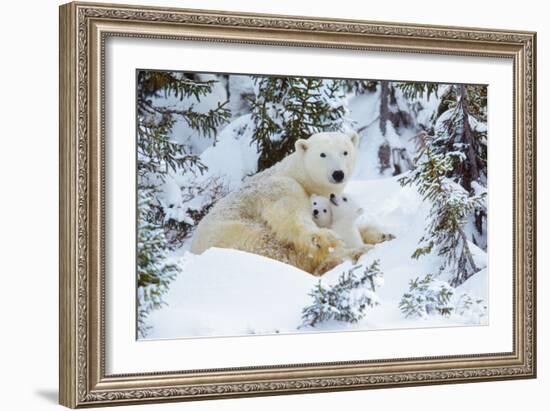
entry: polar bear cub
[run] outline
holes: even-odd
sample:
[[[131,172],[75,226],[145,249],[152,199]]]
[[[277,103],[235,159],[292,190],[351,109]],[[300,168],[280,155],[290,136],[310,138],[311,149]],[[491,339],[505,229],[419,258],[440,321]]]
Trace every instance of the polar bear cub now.
[[[337,195],[331,193],[330,198],[312,194],[311,198],[312,218],[317,225],[322,228],[331,228],[343,242],[346,248],[351,249],[360,248],[365,245],[363,241],[360,229],[356,221],[363,213],[363,209],[347,194]]]
[[[328,228],[335,232],[341,239],[347,248],[363,248],[363,246],[369,247],[376,244],[397,238],[392,234],[383,232],[375,225],[365,223],[357,224],[357,218],[363,213],[363,209],[357,204],[349,194],[344,193],[340,195],[331,194],[329,198],[317,195],[310,196],[311,204],[311,209],[313,221],[321,228]]]
[[[332,224],[332,210],[330,200],[326,197],[314,194],[310,197],[312,210],[312,215],[313,219],[317,226],[321,228],[330,228]]]
[[[348,195],[344,193],[339,195],[333,194],[330,195],[330,199],[332,216],[332,223],[330,227],[343,241],[346,247],[354,249],[365,247],[357,220],[364,212],[363,208]]]

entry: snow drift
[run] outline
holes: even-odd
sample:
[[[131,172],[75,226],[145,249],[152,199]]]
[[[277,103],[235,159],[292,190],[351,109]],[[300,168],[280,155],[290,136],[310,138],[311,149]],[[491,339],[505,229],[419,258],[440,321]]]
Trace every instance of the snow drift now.
[[[376,291],[380,304],[368,310],[366,317],[356,323],[328,321],[311,328],[302,326],[302,309],[312,303],[310,293],[319,280],[328,285],[334,283],[340,274],[353,266],[352,261],[346,261],[324,275],[320,279],[294,267],[268,258],[235,250],[213,248],[198,256],[185,251],[182,256],[176,258],[181,270],[164,297],[165,306],[150,313],[147,321],[151,328],[147,338],[171,338],[312,332],[319,331],[364,330],[486,324],[487,319],[475,304],[460,314],[455,313],[448,317],[432,316],[425,318],[405,318],[399,308],[400,299],[408,289],[410,280],[437,271],[438,261],[433,255],[411,260],[412,254],[423,232],[425,219],[429,207],[414,189],[401,186],[395,177],[375,180],[355,180],[350,182],[346,189],[364,208],[363,222],[375,223],[396,236],[394,240],[378,244],[357,263],[369,264],[378,258],[385,282]],[[467,293],[474,301],[482,299],[487,303],[487,270],[483,269],[455,290],[456,299]],[[486,267],[486,253],[470,244],[476,251],[476,259],[480,267]]]

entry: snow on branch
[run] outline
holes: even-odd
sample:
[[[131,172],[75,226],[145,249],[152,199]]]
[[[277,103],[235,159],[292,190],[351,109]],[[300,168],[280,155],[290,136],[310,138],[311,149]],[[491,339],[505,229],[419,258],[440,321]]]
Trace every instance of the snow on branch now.
[[[429,317],[438,315],[458,319],[462,322],[473,324],[480,324],[487,315],[487,305],[483,299],[473,297],[466,292],[459,293],[449,283],[440,280],[429,274],[421,279],[417,277],[409,282],[409,290],[403,295],[399,305],[401,311],[405,318],[421,318],[425,319]]]
[[[425,201],[429,201],[431,205],[425,232],[412,256],[416,258],[435,251],[438,256],[442,257],[441,271],[448,270],[453,287],[459,285],[479,270],[474,260],[464,228],[467,217],[476,211],[485,208],[486,192],[480,190],[478,194],[470,195],[461,185],[448,178],[447,174],[453,169],[454,155],[435,153],[429,145],[420,151],[415,160],[416,168],[410,173],[400,179],[400,183],[404,186],[408,185],[415,186]]]
[[[304,308],[302,314],[303,326],[315,327],[317,324],[331,320],[351,323],[355,323],[364,318],[369,307],[373,307],[379,304],[378,297],[375,292],[377,286],[382,285],[383,275],[379,267],[379,261],[375,260],[370,266],[358,265],[341,274],[335,285],[325,285],[321,279],[309,294],[313,300],[312,304]],[[359,276],[356,272],[363,268],[363,273]]]

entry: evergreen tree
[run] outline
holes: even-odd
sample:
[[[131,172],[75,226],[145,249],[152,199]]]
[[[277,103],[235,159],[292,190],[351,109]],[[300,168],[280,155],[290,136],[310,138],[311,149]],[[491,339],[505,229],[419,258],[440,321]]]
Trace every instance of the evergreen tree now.
[[[465,319],[470,323],[476,324],[480,324],[487,317],[488,309],[486,302],[482,299],[474,298],[470,295],[464,292],[457,300],[455,304],[455,313],[459,315]]]
[[[453,157],[453,168],[449,171],[448,176],[456,181],[469,193],[473,195],[486,190],[487,182],[487,87],[474,85],[452,85],[447,95],[447,101],[443,102],[448,108],[440,117],[436,126],[433,147],[436,152],[445,153]],[[486,224],[487,212],[486,207],[479,207],[475,211],[470,224],[475,230],[470,230],[472,242],[486,250]]]
[[[367,93],[372,93],[376,91],[379,82],[372,80],[363,80],[358,79],[354,80],[341,80],[341,82],[345,92],[351,94],[355,96]]]
[[[445,316],[451,315],[454,309],[451,302],[453,291],[452,287],[448,284],[442,281],[436,280],[432,275],[428,274],[422,279],[417,278],[409,282],[409,292],[404,294],[400,302],[399,307],[406,318],[413,317],[425,318],[429,315],[437,314]]]
[[[434,251],[443,259],[440,271],[447,270],[453,286],[461,284],[478,270],[468,244],[468,238],[464,231],[467,217],[477,210],[484,208],[486,197],[485,192],[470,196],[462,186],[446,176],[451,173],[455,162],[455,156],[435,153],[432,148],[432,144],[428,143],[426,147],[419,152],[415,160],[416,168],[409,174],[399,180],[402,185],[411,185],[416,187],[425,201],[429,201],[432,206],[428,216],[429,220],[424,235],[420,240],[418,249],[414,252],[412,257],[416,258]]]
[[[458,182],[468,193],[473,193],[472,183],[476,182],[486,186],[487,158],[487,131],[485,126],[487,119],[486,87],[470,85],[453,85],[442,104],[449,108],[438,118],[433,141],[434,152],[448,155],[453,158],[453,166],[446,175]]]
[[[331,320],[353,323],[355,323],[364,318],[368,307],[373,307],[378,304],[378,299],[375,293],[377,285],[381,283],[382,277],[382,273],[379,268],[379,261],[375,260],[370,266],[365,267],[361,277],[355,272],[364,266],[358,265],[341,274],[336,284],[329,286],[323,284],[321,279],[309,295],[313,298],[313,303],[303,309],[302,316],[303,325],[313,327],[319,323]]]
[[[138,293],[138,329],[141,335],[146,334],[145,319],[151,309],[160,306],[162,294],[177,271],[177,267],[165,261],[171,246],[165,233],[174,232],[184,238],[193,226],[193,220],[176,221],[168,218],[159,200],[160,188],[170,170],[174,172],[201,174],[206,168],[191,148],[174,140],[170,135],[177,118],[185,120],[190,129],[198,131],[203,136],[214,136],[218,128],[229,119],[230,114],[224,103],[220,103],[206,113],[195,111],[192,104],[182,109],[158,105],[155,104],[155,98],[163,96],[174,96],[181,101],[192,99],[199,101],[211,92],[215,80],[203,81],[185,73],[150,71],[143,70],[138,72],[137,91],[137,194],[138,198],[137,257]]]
[[[422,279],[418,278],[414,279],[409,282],[409,290],[403,296],[400,302],[399,307],[403,314],[407,318],[425,318],[431,315],[435,315],[459,317],[461,321],[471,324],[479,324],[487,317],[487,306],[483,299],[476,299],[466,293],[456,295],[455,290],[451,285],[444,281],[439,280],[429,273]]]
[[[343,83],[338,80],[327,80],[312,78],[275,77],[257,77],[255,81],[257,89],[255,100],[251,104],[252,114],[255,130],[253,136],[253,140],[257,145],[259,153],[258,166],[258,172],[268,168],[281,160],[294,150],[294,143],[299,139],[307,139],[314,133],[340,130],[344,125],[344,117],[345,113]]]
[[[216,108],[204,113],[194,111],[193,106],[183,109],[155,105],[153,101],[154,97],[173,95],[181,101],[185,99],[193,98],[198,101],[210,93],[216,80],[201,81],[192,78],[184,73],[149,71],[142,70],[138,73],[137,92],[138,127],[138,169],[147,171],[149,178],[156,177],[162,179],[169,169],[185,172],[203,172],[205,166],[201,164],[197,155],[193,154],[188,146],[175,142],[171,137],[172,128],[177,118],[183,119],[191,129],[199,131],[204,136],[215,136],[218,127],[227,122],[230,117],[230,113],[226,106],[227,102],[219,103]]]
[[[404,96],[409,100],[413,100],[424,97],[424,93],[428,99],[433,93],[437,96],[439,89],[439,85],[436,83],[405,82],[404,82],[400,83],[395,83],[395,87],[401,90]]]
[[[230,119],[230,111],[226,108],[227,102],[220,102],[206,113],[195,111],[192,104],[182,109],[158,105],[153,102],[156,97],[172,95],[181,101],[199,101],[211,92],[216,80],[201,81],[196,75],[177,72],[142,71],[138,72],[137,93],[137,147],[138,191],[145,186],[154,186],[158,188],[165,179],[169,171],[184,173],[201,174],[207,169],[200,161],[199,156],[188,146],[172,139],[172,129],[177,119],[183,119],[191,130],[198,131],[203,137],[215,137],[218,128]],[[150,216],[155,224],[162,224],[166,230],[170,230],[170,239],[177,243],[187,237],[193,226],[191,219],[179,221],[167,217],[166,212],[158,201],[151,205],[154,211]],[[189,187],[186,191],[194,191]]]
[[[398,175],[411,169],[413,165],[405,146],[401,140],[398,131],[400,127],[412,127],[414,121],[411,115],[408,107],[402,107],[397,100],[395,83],[384,80],[379,82],[380,93],[379,112],[379,126],[381,134],[385,137],[385,141],[379,148],[378,156],[380,163],[380,170],[382,174],[387,169],[392,170],[392,175]]]
[[[430,141],[432,153],[448,156],[452,159],[452,164],[445,175],[459,184],[471,195],[479,195],[486,191],[487,181],[487,86],[455,84],[442,87],[432,83],[402,83],[398,85],[406,97],[410,99],[421,97],[426,93],[428,97],[433,93],[437,94],[442,89],[441,100],[431,129],[425,131],[431,136]],[[486,249],[486,224],[487,212],[485,204],[480,204],[469,219],[468,224],[473,226],[476,230],[466,230],[471,233],[470,239],[481,248]],[[424,141],[427,135],[422,135]]]
[[[177,266],[167,262],[167,251],[163,228],[153,223],[154,219],[149,215],[154,212],[152,207],[155,191],[153,187],[142,187],[138,192],[138,228],[137,239],[137,285],[138,289],[137,312],[137,327],[140,337],[146,336],[148,329],[145,319],[151,310],[158,308],[162,305],[162,295],[167,289],[168,284],[176,275],[178,271]]]

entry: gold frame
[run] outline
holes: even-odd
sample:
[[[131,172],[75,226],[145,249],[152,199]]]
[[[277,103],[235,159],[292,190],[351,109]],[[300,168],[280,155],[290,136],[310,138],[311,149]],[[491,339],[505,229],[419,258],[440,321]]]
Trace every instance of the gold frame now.
[[[534,378],[536,374],[536,153],[535,107],[536,97],[536,33],[527,32],[311,18],[299,17],[84,3],[69,3],[60,8],[60,403],[69,407],[95,406],[175,400],[190,400],[433,384],[524,378]],[[106,375],[104,367],[104,249],[104,185],[103,72],[105,39],[110,36],[126,36],[148,38],[181,39],[317,47],[499,57],[513,60],[514,70],[514,327],[512,352],[477,355],[256,367],[131,375]]]

